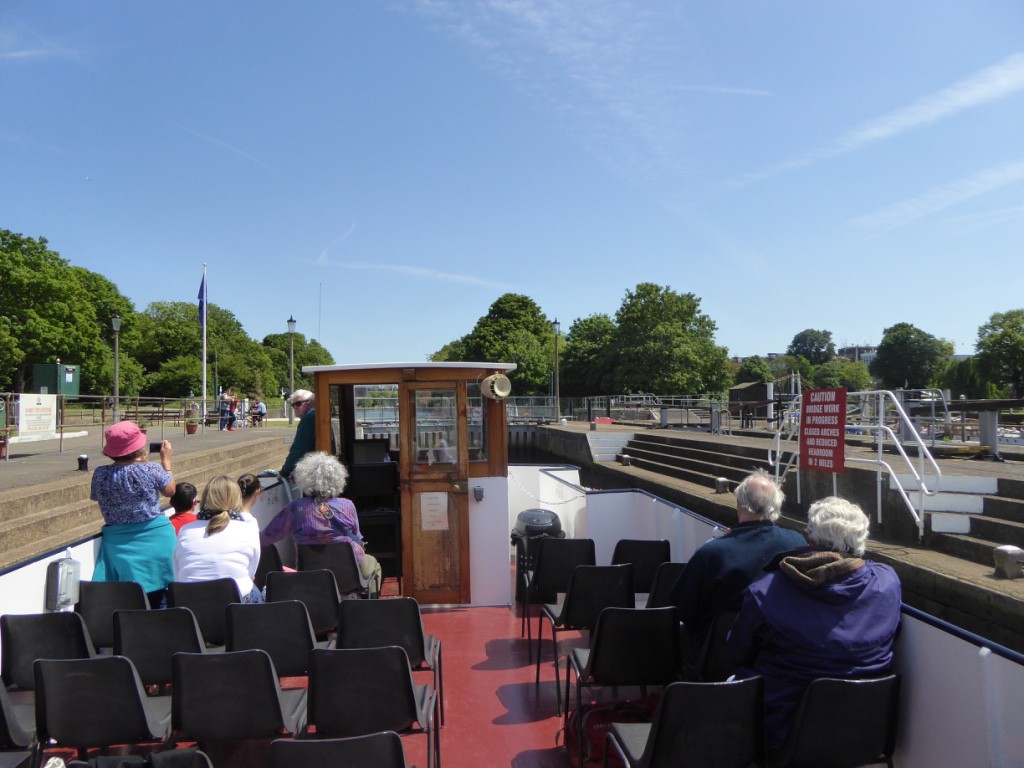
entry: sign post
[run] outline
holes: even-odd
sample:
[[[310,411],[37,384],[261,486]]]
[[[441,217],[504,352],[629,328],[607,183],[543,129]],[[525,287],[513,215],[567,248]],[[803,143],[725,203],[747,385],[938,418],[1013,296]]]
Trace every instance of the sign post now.
[[[839,473],[845,470],[845,430],[847,389],[811,390],[804,393],[801,406],[800,443],[800,469]]]

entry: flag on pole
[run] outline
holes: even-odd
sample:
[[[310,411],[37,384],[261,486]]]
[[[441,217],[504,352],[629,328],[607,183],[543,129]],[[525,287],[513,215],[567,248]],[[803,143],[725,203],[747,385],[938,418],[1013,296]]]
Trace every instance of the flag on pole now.
[[[205,327],[206,305],[206,301],[205,268],[198,296],[198,308],[199,320],[201,327]]]

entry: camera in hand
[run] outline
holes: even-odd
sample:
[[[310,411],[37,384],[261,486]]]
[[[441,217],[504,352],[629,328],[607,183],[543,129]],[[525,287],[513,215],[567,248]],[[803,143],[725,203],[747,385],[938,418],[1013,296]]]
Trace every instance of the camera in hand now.
[[[162,446],[162,442],[150,442],[149,449],[150,453],[159,453]]]

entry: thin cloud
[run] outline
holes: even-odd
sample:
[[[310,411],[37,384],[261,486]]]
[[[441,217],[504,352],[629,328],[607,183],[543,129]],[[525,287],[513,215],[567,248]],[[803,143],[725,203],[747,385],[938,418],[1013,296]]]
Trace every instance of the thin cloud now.
[[[682,85],[673,87],[675,91],[700,92],[727,95],[749,96],[758,97],[774,97],[774,92],[769,90],[712,85]]]
[[[841,135],[829,145],[786,160],[771,167],[744,175],[727,183],[725,187],[729,189],[739,188],[828,159],[855,151],[954,116],[962,112],[1004,98],[1024,89],[1024,53],[1014,53],[997,64],[986,68],[942,90],[919,99],[907,106],[860,124]]]
[[[1024,159],[987,169],[968,177],[936,187],[917,197],[906,200],[868,214],[853,221],[854,226],[874,231],[871,236],[877,236],[906,225],[916,220],[936,213],[995,190],[1024,180]]]
[[[338,266],[349,269],[402,275],[410,278],[498,289],[505,289],[510,287],[502,283],[481,278],[476,276],[463,274],[442,272],[427,268],[408,265],[400,265],[359,262],[338,262]]]
[[[32,29],[24,27],[16,31],[9,29],[0,35],[0,60],[11,61],[26,61],[56,59],[82,60],[80,54],[74,50],[58,44]],[[25,37],[32,39],[25,41]]]
[[[330,252],[334,247],[348,239],[355,232],[356,224],[354,220],[347,229],[347,230],[333,240],[324,247],[314,263],[316,265],[327,265]]]
[[[245,158],[269,171],[276,172],[274,168],[256,157],[228,143],[185,126],[180,126],[182,130],[202,140]]]

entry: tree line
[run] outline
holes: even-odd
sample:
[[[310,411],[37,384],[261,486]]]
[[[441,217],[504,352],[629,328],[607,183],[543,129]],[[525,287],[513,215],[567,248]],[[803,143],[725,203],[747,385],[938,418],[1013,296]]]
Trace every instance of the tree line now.
[[[560,394],[567,396],[612,395],[646,392],[657,394],[718,394],[737,383],[774,380],[799,372],[805,388],[891,389],[939,387],[970,399],[1024,395],[1024,308],[995,313],[978,330],[975,356],[954,360],[952,344],[906,322],[887,327],[869,365],[837,355],[830,331],[808,328],[795,335],[783,355],[767,359],[756,356],[737,362],[715,340],[718,324],[702,311],[700,297],[646,281],[627,291],[615,315],[595,314],[575,319],[563,331],[530,297],[510,292],[499,297],[466,335],[450,342],[429,357],[436,361],[516,362],[512,377],[516,394],[540,395],[552,393],[557,343]],[[106,277],[72,265],[47,247],[46,238],[31,239],[0,228],[0,390],[27,391],[33,363],[50,363],[56,358],[79,365],[82,394],[109,394],[113,381],[113,315],[120,314],[120,390],[123,394],[180,397],[201,393],[201,333],[196,302],[154,302],[140,312]],[[261,341],[252,340],[232,313],[212,303],[207,307],[209,383],[213,394],[217,383],[233,386],[236,392],[269,396],[289,386],[289,333],[270,334]],[[301,366],[334,364],[331,355],[316,340],[294,334],[296,386],[311,386]]]
[[[46,238],[33,239],[0,228],[0,391],[30,391],[32,364],[51,363],[56,359],[79,365],[81,394],[109,394],[113,389],[114,347],[113,316],[120,315],[119,348],[120,394],[129,396],[200,397],[202,390],[202,331],[198,314],[198,302],[154,302],[139,312],[108,278],[70,263],[48,247]],[[237,394],[275,396],[289,385],[289,333],[272,334],[259,341],[250,337],[232,312],[211,303],[207,306],[208,396],[215,396],[217,384],[232,386]],[[311,379],[300,372],[303,365],[333,364],[331,354],[316,341],[296,332],[294,340],[296,386],[311,386]]]

